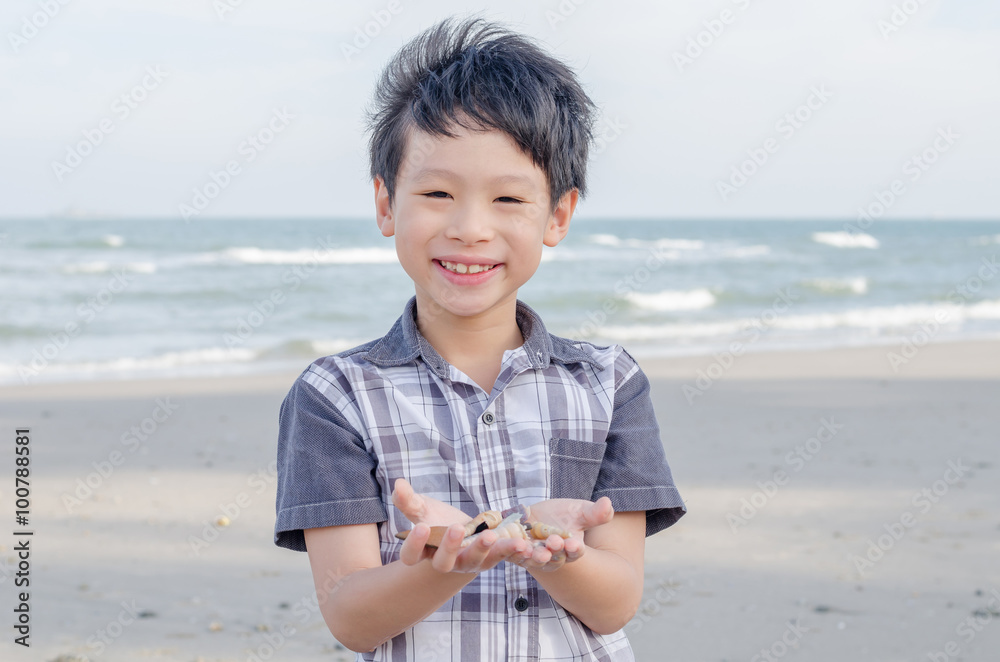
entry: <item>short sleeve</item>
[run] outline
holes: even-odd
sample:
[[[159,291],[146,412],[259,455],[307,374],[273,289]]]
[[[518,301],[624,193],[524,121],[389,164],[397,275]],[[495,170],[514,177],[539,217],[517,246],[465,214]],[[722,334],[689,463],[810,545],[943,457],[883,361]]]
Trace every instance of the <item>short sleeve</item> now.
[[[604,457],[593,495],[594,500],[606,495],[610,498],[616,511],[624,512],[645,510],[647,514],[646,536],[652,535],[674,524],[686,511],[686,507],[674,483],[661,440],[650,394],[650,381],[629,354],[623,349],[615,364],[616,375],[620,374],[620,381],[616,389],[612,416],[607,437]]]
[[[303,529],[331,526],[381,522],[387,519],[380,488],[375,476],[377,461],[367,450],[362,437],[323,393],[300,377],[287,395],[280,409],[277,460],[277,490],[274,541],[276,545],[298,551],[306,551]]]

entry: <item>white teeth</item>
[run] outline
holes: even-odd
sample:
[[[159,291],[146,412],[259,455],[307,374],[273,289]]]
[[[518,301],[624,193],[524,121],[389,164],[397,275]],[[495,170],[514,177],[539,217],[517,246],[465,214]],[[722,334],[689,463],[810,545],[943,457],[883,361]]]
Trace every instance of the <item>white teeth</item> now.
[[[495,267],[497,265],[480,265],[476,264],[472,265],[466,265],[462,263],[456,263],[444,261],[439,261],[443,266],[450,271],[462,274],[469,273],[474,274],[489,270]]]

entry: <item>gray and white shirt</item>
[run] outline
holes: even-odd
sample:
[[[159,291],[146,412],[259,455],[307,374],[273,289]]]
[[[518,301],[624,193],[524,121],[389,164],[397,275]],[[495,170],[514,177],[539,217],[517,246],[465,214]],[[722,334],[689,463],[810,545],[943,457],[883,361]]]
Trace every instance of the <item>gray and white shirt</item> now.
[[[504,352],[499,376],[490,394],[442,358],[417,329],[415,296],[385,337],[312,363],[293,385],[280,410],[275,544],[304,552],[304,528],[371,523],[378,524],[382,563],[398,561],[401,543],[394,534],[413,526],[390,501],[396,478],[406,478],[416,491],[457,507],[470,516],[486,510],[509,510],[550,498],[596,499],[608,495],[616,511],[646,511],[647,537],[673,524],[686,512],[665,457],[649,393],[649,381],[634,360],[620,345],[600,346],[550,335],[533,309],[518,300],[516,317],[524,345]],[[357,659],[430,661],[633,660],[624,631],[599,636],[552,600],[527,571],[513,564],[503,563],[481,574],[431,616]]]

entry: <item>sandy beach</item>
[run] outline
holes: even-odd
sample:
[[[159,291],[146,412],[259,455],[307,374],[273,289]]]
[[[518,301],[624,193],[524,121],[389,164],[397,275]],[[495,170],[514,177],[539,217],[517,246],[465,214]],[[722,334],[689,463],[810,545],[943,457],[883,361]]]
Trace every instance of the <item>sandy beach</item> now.
[[[779,660],[994,661],[1000,646],[1000,413],[1000,341],[928,345],[895,362],[888,355],[900,346],[638,360],[649,376],[665,449],[690,512],[677,525],[647,540],[645,601],[628,629],[638,660],[727,661]],[[209,661],[354,659],[332,639],[317,612],[307,557],[273,546],[277,410],[296,373],[233,378],[58,384],[0,388],[0,424],[6,437],[0,511],[14,523],[14,429],[31,429],[31,649],[13,644],[15,539],[9,532],[0,539],[0,580],[6,621],[0,659],[69,662],[87,659]]]

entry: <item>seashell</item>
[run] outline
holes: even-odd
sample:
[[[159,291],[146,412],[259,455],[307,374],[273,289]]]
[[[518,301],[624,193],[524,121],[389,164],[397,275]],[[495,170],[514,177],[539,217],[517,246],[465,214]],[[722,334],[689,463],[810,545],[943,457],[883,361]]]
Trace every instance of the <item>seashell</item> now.
[[[551,535],[556,535],[566,539],[570,538],[571,534],[565,530],[557,527],[539,522],[536,522],[526,526],[530,531],[532,537],[537,540],[545,540]]]
[[[503,520],[494,530],[499,538],[522,539],[528,539],[527,531],[521,521],[521,513],[513,513]]]
[[[470,522],[466,526],[466,536],[473,535],[487,529],[494,529],[498,527],[504,518],[499,511],[490,510],[479,514]]]
[[[521,521],[521,514],[515,512],[504,519],[492,529],[496,534],[498,538],[521,539],[528,539],[527,531]],[[481,533],[477,533],[464,539],[461,547],[465,547],[473,543]]]
[[[571,537],[567,531],[558,527],[538,522],[527,524],[522,522],[525,513],[523,509],[504,518],[500,512],[494,510],[482,512],[465,525],[466,535],[461,544],[463,548],[471,545],[482,532],[489,529],[494,530],[499,538],[533,540],[536,545],[542,544],[551,535],[557,535],[565,539]],[[432,526],[426,547],[439,547],[449,527],[445,526]],[[411,531],[407,530],[395,533],[398,539],[405,540]]]

